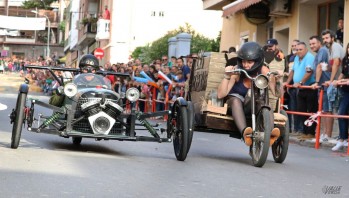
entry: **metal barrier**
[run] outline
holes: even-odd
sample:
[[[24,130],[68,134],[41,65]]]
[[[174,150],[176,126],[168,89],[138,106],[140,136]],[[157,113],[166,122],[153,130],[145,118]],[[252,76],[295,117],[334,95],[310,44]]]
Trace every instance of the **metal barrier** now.
[[[157,89],[156,87],[152,87],[151,89],[152,95],[151,99],[148,94],[147,94],[145,99],[139,99],[136,103],[136,109],[140,110],[139,109],[139,101],[143,101],[145,104],[144,108],[144,112],[152,112],[156,112],[156,104],[158,103],[162,103],[165,105],[164,110],[168,110],[169,109],[169,105],[174,103],[173,102],[169,97],[172,89],[173,88],[172,84],[170,84],[167,91],[166,92],[165,96],[165,100],[157,100]],[[126,101],[126,112],[131,112],[131,105],[129,101]],[[182,88],[181,88],[180,92],[180,96],[184,96],[184,92]],[[164,121],[167,121],[168,117],[168,115],[165,115],[164,117]],[[149,107],[151,103],[151,110]],[[142,83],[145,84],[147,83]]]
[[[320,145],[320,139],[321,121],[321,117],[343,118],[348,119],[349,119],[349,115],[333,115],[323,114],[322,111],[323,95],[324,91],[323,87],[325,86],[317,86],[316,89],[320,89],[320,91],[318,103],[319,103],[318,108],[318,112],[316,113],[299,112],[295,111],[287,111],[285,112],[289,114],[300,115],[312,116],[316,114],[317,114],[317,123],[315,139],[316,139],[315,144],[315,149],[319,149]],[[314,89],[313,86],[299,86],[297,88],[308,89]],[[281,107],[279,108],[283,109],[284,97],[282,94],[281,101]],[[294,87],[291,85],[286,85],[287,88],[295,88],[296,90],[296,87]],[[349,147],[348,145],[347,154],[348,156],[349,154]],[[346,84],[338,83],[338,85],[348,85]],[[349,142],[349,137],[348,140]]]

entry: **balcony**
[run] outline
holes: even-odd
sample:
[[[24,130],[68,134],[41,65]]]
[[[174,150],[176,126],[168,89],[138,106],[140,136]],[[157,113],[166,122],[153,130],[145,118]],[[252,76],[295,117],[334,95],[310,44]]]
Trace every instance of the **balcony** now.
[[[109,39],[110,37],[110,20],[103,19],[99,19],[97,23],[97,30],[96,39],[97,41],[105,39]]]
[[[79,38],[78,45],[83,47],[88,46],[93,43],[95,42],[95,40],[97,29],[97,23],[86,23],[79,32]]]
[[[7,43],[23,44],[35,44],[35,38],[31,37],[22,36],[20,37],[16,37],[6,36],[5,38],[4,36],[4,41],[2,42]]]

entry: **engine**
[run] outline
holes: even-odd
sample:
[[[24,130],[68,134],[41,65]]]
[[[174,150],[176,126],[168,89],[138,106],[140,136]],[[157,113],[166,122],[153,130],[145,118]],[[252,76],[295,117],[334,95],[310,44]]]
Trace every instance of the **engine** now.
[[[118,99],[108,93],[93,93],[84,93],[78,101],[75,117],[76,118],[84,115],[85,118],[79,122],[73,125],[73,129],[89,133],[99,134],[103,134],[107,135],[113,133],[118,133],[120,129],[120,123],[115,119],[123,112],[123,108],[117,103]]]

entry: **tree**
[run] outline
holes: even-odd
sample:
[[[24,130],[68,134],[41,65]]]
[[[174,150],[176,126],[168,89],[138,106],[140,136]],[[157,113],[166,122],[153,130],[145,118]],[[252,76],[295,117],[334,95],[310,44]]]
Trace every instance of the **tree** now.
[[[58,1],[56,0],[27,0],[22,3],[22,7],[26,9],[32,9],[34,8],[43,9],[47,10],[51,8],[51,6],[50,8],[51,3]]]
[[[133,51],[132,56],[134,59],[139,58],[143,62],[150,63],[154,60],[159,58],[163,55],[168,55],[168,40],[173,37],[180,33],[187,33],[192,35],[191,46],[191,53],[197,53],[201,51],[213,51],[218,52],[220,44],[220,32],[216,40],[210,39],[200,34],[196,33],[196,31],[192,28],[190,24],[186,23],[185,26],[181,26],[177,29],[169,31],[165,35],[158,39],[146,45],[147,46],[138,47]]]

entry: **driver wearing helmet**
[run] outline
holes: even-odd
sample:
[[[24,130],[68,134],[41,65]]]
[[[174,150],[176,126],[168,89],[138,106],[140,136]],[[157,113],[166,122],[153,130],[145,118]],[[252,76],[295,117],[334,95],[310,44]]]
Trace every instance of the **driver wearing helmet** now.
[[[90,54],[86,54],[80,59],[79,66],[81,74],[75,76],[75,82],[78,84],[83,85],[87,85],[92,86],[99,85],[102,83],[96,78],[95,78],[93,74],[99,69],[99,62],[97,58],[94,55]],[[54,93],[51,97],[49,101],[49,104],[60,107],[63,105],[64,99],[64,95]],[[90,74],[92,75],[87,75]]]
[[[100,85],[101,82],[97,79],[95,77],[94,73],[96,73],[99,69],[99,62],[97,58],[94,55],[90,54],[85,54],[81,59],[79,63],[79,66],[81,74],[77,75],[75,78],[75,82],[80,85],[87,85],[91,86]]]
[[[250,76],[254,77],[260,74],[266,75],[269,71],[268,67],[264,65],[264,54],[262,48],[255,42],[248,42],[243,44],[237,54],[238,58],[237,61],[237,65],[233,66],[232,65],[225,67],[225,72],[224,77],[220,84],[218,88],[217,94],[218,98],[226,98],[226,102],[232,111],[231,112],[236,125],[242,136],[244,140],[246,145],[250,146],[252,143],[252,138],[248,136],[253,133],[253,129],[247,126],[245,114],[251,113],[251,107],[249,99],[246,96],[251,86],[251,80],[246,77],[244,73],[239,74],[228,72],[235,69],[242,69],[246,71]],[[272,137],[276,136],[276,138],[270,140],[271,144],[276,140],[280,133],[277,128],[272,131]],[[271,89],[276,86],[269,85]]]

